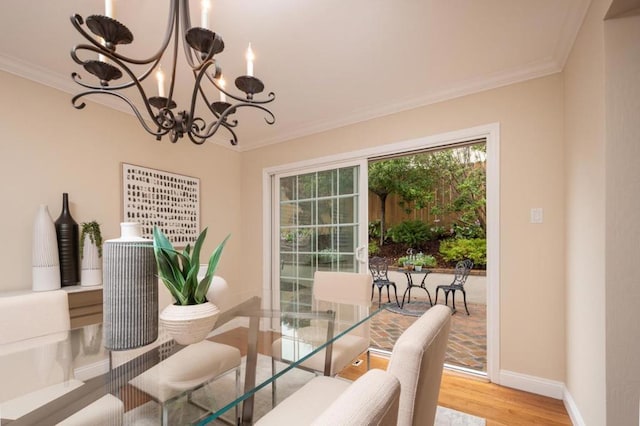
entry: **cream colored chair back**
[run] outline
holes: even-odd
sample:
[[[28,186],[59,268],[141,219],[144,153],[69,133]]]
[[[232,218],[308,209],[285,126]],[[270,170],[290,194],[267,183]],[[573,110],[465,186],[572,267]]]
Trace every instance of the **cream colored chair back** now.
[[[381,370],[374,369],[369,371],[355,381],[328,407],[324,410],[320,416],[313,421],[312,426],[350,426],[357,425],[396,426],[399,404],[400,384],[394,376]],[[305,402],[313,405],[313,400]],[[300,404],[301,409],[307,405]]]
[[[434,305],[402,334],[395,344],[387,371],[397,377],[401,385],[400,406],[398,416],[398,426],[421,425],[434,425],[445,355],[451,323],[451,309],[443,305]]]
[[[70,330],[69,308],[67,294],[64,290],[53,290],[55,291],[20,293],[0,296],[0,344],[4,344]]]
[[[337,304],[356,305],[355,312],[351,306],[345,310],[336,309],[336,332],[341,330],[341,322],[343,321],[347,324],[352,324],[355,316],[361,318],[368,314],[368,310],[371,305],[370,290],[372,283],[372,278],[370,274],[365,274],[345,272],[323,271],[316,271],[314,275],[313,294],[314,299],[317,305],[316,308],[322,309],[327,307],[321,302],[327,302]],[[350,334],[358,335],[369,340],[370,334],[369,322],[368,322],[351,331]]]

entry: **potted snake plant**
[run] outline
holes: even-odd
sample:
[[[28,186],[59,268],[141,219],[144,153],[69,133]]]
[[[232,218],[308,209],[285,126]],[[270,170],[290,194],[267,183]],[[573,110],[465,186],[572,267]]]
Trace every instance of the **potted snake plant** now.
[[[160,322],[177,343],[185,345],[195,343],[204,339],[214,326],[220,311],[215,305],[207,300],[206,296],[225,245],[230,236],[229,234],[215,249],[209,258],[207,271],[202,279],[198,281],[198,273],[200,265],[200,252],[207,233],[206,228],[201,232],[192,249],[189,244],[181,251],[176,250],[166,236],[158,227],[154,227],[153,234],[153,240],[154,252],[158,269],[158,275],[175,300],[174,304],[167,306],[161,313],[159,318]]]

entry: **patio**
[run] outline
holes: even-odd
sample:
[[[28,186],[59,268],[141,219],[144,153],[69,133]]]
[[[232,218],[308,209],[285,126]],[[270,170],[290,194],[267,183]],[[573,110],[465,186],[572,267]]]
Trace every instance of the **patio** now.
[[[461,294],[456,295],[456,307],[458,311],[452,318],[452,326],[445,361],[446,363],[479,371],[486,371],[486,276],[471,275],[464,288],[467,292],[467,304],[471,315],[466,315]],[[371,347],[391,351],[395,342],[402,332],[414,322],[418,317],[395,313],[385,309],[375,316],[371,324]],[[434,273],[427,277],[426,284],[435,303],[435,289],[437,285],[451,282],[452,275],[448,274]],[[406,287],[404,274],[396,272],[389,272],[390,279],[397,283],[400,301]],[[426,301],[426,292],[415,288],[412,292],[412,302],[419,301]],[[377,307],[377,289],[372,303]],[[438,303],[444,303],[441,292]],[[384,292],[382,301],[385,306],[386,297]],[[392,302],[395,303],[392,292]]]

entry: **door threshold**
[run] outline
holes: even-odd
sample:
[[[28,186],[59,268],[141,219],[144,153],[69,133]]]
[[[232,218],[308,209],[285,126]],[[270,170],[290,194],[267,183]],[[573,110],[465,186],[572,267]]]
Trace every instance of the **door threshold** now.
[[[465,367],[444,363],[444,371],[456,375],[462,376],[466,378],[470,378],[486,382],[490,382],[490,381],[486,372],[480,371]]]

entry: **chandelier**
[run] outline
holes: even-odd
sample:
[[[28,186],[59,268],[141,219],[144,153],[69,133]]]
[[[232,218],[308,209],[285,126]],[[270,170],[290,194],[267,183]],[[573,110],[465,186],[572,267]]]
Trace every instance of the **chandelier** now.
[[[105,15],[90,15],[85,20],[78,14],[71,16],[71,23],[90,44],[78,44],[71,49],[71,58],[99,81],[95,84],[85,82],[77,72],[72,72],[72,80],[86,90],[72,97],[72,104],[77,109],[85,108],[85,103],[80,100],[88,95],[103,94],[114,96],[127,103],[145,130],[159,140],[167,134],[173,144],[186,134],[193,143],[201,145],[222,127],[231,134],[231,145],[237,145],[238,139],[234,130],[239,122],[231,117],[240,108],[247,107],[256,108],[266,113],[265,120],[268,125],[275,124],[275,115],[264,106],[275,99],[275,94],[271,91],[264,100],[253,98],[264,91],[264,83],[253,75],[254,56],[250,43],[246,53],[247,67],[246,75],[235,78],[235,86],[242,94],[234,94],[226,89],[221,68],[213,57],[224,50],[224,43],[220,35],[208,29],[209,0],[202,0],[201,27],[191,27],[188,0],[171,0],[168,25],[160,50],[147,59],[135,59],[124,56],[116,51],[117,46],[133,43],[133,35],[127,27],[113,18],[113,0],[105,0]],[[176,81],[176,72],[179,38],[182,39],[186,60],[194,75],[194,84],[188,109],[176,111],[177,105],[173,98]],[[171,63],[168,91],[165,91],[165,78],[160,62],[170,45]],[[148,96],[141,83],[154,73],[157,80],[157,96]],[[143,108],[138,108],[122,91],[129,88],[135,88],[143,101]],[[78,54],[82,51],[91,58],[82,60]],[[137,74],[132,70],[132,66],[144,68]],[[220,99],[211,101],[217,93]]]

